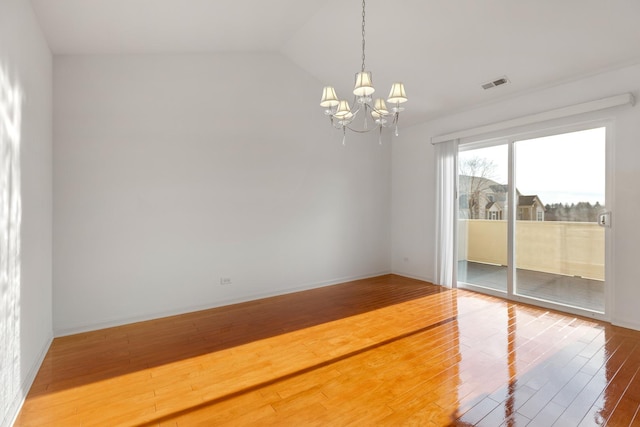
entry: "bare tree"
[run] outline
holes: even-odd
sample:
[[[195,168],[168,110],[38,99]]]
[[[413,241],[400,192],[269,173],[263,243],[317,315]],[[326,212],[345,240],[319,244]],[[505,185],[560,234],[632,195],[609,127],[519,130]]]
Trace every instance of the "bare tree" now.
[[[475,156],[469,158],[461,159],[458,166],[460,206],[461,209],[468,209],[468,214],[470,219],[480,219],[481,206],[485,206],[489,201],[486,194],[491,192],[491,186],[498,185],[493,179],[496,175],[497,166],[492,160],[482,157]]]

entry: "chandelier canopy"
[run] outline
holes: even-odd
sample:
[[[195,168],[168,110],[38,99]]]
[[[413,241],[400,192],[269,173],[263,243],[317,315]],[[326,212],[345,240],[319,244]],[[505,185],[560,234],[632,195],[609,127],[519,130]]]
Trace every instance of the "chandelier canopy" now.
[[[379,142],[381,143],[382,128],[390,126],[395,126],[395,135],[398,136],[398,127],[399,113],[405,109],[399,105],[408,101],[403,83],[399,82],[393,83],[386,102],[393,106],[390,112],[383,98],[371,98],[375,91],[372,81],[372,75],[370,71],[366,71],[365,64],[365,0],[362,0],[362,60],[361,71],[355,74],[355,83],[353,91],[353,104],[357,108],[352,112],[348,100],[338,98],[333,86],[324,86],[320,106],[325,108],[325,115],[329,116],[332,127],[343,130],[343,145],[346,141],[346,129],[359,133],[368,132],[375,129],[379,129]],[[356,128],[354,121],[361,110],[362,122],[361,128]],[[369,115],[373,122],[373,126],[369,129]]]

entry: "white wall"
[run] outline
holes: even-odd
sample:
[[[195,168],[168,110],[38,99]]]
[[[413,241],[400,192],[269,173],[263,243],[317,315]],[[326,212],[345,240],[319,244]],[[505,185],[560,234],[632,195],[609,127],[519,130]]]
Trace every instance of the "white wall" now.
[[[431,137],[539,112],[632,91],[637,97],[640,86],[640,65],[635,65],[542,89],[471,110],[454,114],[405,130],[392,149],[392,192],[393,196],[392,219],[392,268],[395,273],[419,277],[431,281],[434,277],[434,245],[435,227],[434,204],[435,199],[434,150],[430,143]],[[638,222],[640,207],[640,193],[637,186],[640,181],[640,106],[615,108],[575,119],[613,118],[615,123],[614,160],[613,249],[613,305],[610,318],[614,324],[640,329],[640,312],[637,308],[640,297],[640,288],[637,284],[637,264],[640,253],[640,228]]]
[[[433,264],[435,231],[435,179],[433,149],[429,141],[429,127],[421,125],[403,129],[399,137],[393,141],[392,152],[392,271],[398,274],[433,282],[435,277]]]
[[[213,54],[207,55],[93,56],[55,56],[54,70],[54,331],[63,334],[281,293],[390,271],[390,145],[378,146],[377,135],[349,135],[346,147],[341,145],[341,132],[332,130],[318,105],[322,84],[278,54]],[[220,277],[231,277],[232,285],[220,285]]]
[[[7,100],[7,91],[21,92],[20,103],[19,135],[9,136],[6,131],[8,121],[0,117],[0,136],[2,144],[0,153],[0,201],[0,210],[6,214],[7,195],[13,193],[16,197],[12,206],[21,205],[21,215],[18,210],[10,221],[3,215],[0,233],[2,238],[0,276],[0,426],[10,425],[21,405],[52,339],[52,237],[52,193],[51,188],[52,166],[52,114],[52,61],[51,54],[35,19],[30,2],[22,0],[3,0],[0,4],[0,89],[0,108],[6,111],[8,106],[18,104]],[[13,228],[20,233],[7,247],[7,232]],[[7,264],[16,264],[17,274],[7,273]],[[14,180],[5,180],[9,168],[13,172]],[[9,149],[9,140],[16,144]]]

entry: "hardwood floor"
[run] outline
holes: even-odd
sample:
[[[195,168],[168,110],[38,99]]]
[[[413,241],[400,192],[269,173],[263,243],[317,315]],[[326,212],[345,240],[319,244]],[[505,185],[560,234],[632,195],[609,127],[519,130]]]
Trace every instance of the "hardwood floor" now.
[[[15,425],[20,426],[103,426],[283,425],[287,426],[400,425],[439,426],[455,425],[514,426],[640,425],[640,332],[502,300],[462,290],[449,290],[393,274],[324,288],[54,339]]]

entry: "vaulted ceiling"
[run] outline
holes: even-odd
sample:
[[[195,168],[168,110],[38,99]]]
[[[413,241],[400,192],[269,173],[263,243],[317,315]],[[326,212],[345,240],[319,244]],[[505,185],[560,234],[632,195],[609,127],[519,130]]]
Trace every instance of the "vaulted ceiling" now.
[[[368,0],[366,11],[366,65],[373,72],[374,84],[385,98],[393,81],[404,81],[409,99],[404,123],[415,123],[513,95],[640,61],[640,1],[636,0],[396,0]],[[308,100],[317,104],[323,84],[332,84],[342,96],[350,95],[354,73],[361,68],[361,1],[353,0],[31,0],[53,54],[105,54],[243,52],[279,52],[318,79],[318,99]],[[506,75],[512,83],[483,91],[481,84]]]

